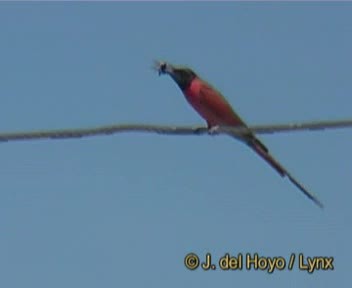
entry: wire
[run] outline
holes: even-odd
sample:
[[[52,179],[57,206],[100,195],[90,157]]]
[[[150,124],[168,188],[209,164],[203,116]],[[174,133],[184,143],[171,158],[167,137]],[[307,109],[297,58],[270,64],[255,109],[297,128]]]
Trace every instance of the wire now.
[[[167,135],[201,135],[208,134],[209,130],[205,127],[195,126],[174,126],[164,125],[142,124],[118,124],[89,128],[66,129],[54,130],[44,130],[24,132],[16,132],[0,133],[0,142],[21,141],[48,139],[59,139],[78,138],[116,134],[124,132],[138,132],[153,133]],[[239,135],[249,129],[257,134],[268,134],[310,130],[318,130],[344,128],[352,127],[352,120],[342,120],[338,121],[321,121],[290,124],[262,125],[256,125],[245,128],[221,127],[216,130],[216,134],[229,134],[233,136]]]

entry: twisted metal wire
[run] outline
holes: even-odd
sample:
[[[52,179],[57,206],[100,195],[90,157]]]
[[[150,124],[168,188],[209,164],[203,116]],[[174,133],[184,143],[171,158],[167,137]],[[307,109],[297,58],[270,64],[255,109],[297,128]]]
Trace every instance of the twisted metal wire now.
[[[167,135],[201,135],[208,134],[208,128],[201,126],[175,126],[165,125],[143,124],[117,124],[115,125],[110,125],[88,128],[58,129],[60,130],[43,130],[23,132],[16,132],[0,133],[0,142],[21,141],[48,139],[58,139],[79,138],[97,136],[110,135],[125,132],[138,132],[153,133]],[[263,125],[256,125],[248,127],[250,130],[257,134],[268,134],[299,131],[306,131],[343,128],[352,127],[352,120],[342,120],[338,121],[321,121],[287,124]],[[229,134],[235,137],[248,130],[246,128],[221,127],[216,132],[216,134]]]

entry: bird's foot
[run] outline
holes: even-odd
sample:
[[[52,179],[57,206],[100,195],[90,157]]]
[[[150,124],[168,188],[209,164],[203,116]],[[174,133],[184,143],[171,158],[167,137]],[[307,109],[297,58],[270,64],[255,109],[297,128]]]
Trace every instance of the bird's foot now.
[[[217,125],[215,126],[209,127],[208,130],[208,134],[210,135],[214,135],[218,134],[219,126]]]

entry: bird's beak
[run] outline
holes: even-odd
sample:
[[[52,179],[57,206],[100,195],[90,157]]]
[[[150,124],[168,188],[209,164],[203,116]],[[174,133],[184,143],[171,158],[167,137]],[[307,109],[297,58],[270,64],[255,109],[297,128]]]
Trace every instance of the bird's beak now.
[[[160,76],[162,74],[167,74],[172,75],[174,71],[174,67],[170,64],[166,62],[160,61],[155,61],[155,68]]]

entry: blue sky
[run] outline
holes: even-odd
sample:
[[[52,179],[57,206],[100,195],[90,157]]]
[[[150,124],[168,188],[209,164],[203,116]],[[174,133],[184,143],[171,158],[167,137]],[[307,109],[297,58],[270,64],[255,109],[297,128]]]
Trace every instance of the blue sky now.
[[[351,131],[347,129],[321,132],[286,133],[261,137],[276,158],[321,199],[327,208],[320,210],[288,181],[277,176],[271,168],[243,145],[225,136],[214,137],[164,136],[137,133],[73,140],[53,140],[1,143],[0,244],[0,287],[8,287],[216,287],[220,286],[273,287],[347,287],[351,255],[351,162]],[[222,92],[248,124],[286,123],[315,120],[333,120],[351,118],[352,32],[352,3],[19,3],[0,3],[0,120],[0,132],[94,126],[117,123],[143,123],[191,125],[204,123],[188,105],[175,84],[167,77],[159,77],[150,69],[153,59],[164,59],[172,63],[188,65]],[[269,274],[264,271],[188,271],[183,264],[183,259],[188,252],[197,253],[202,259],[208,251],[215,261],[225,254],[249,253],[288,259],[291,253],[302,253],[307,257],[321,256],[334,257],[335,271],[316,271],[312,275],[298,269],[279,271]]]

